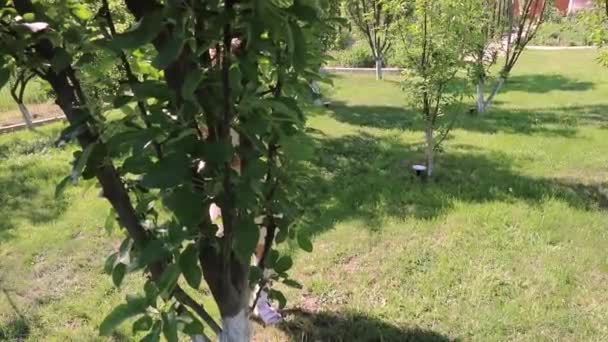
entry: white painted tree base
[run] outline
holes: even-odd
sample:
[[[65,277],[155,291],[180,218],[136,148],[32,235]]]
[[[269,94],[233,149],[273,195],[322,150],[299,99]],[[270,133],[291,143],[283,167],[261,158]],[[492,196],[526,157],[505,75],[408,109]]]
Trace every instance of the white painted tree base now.
[[[220,342],[248,342],[250,339],[250,325],[248,311],[244,309],[235,316],[222,318],[223,329],[219,339]]]

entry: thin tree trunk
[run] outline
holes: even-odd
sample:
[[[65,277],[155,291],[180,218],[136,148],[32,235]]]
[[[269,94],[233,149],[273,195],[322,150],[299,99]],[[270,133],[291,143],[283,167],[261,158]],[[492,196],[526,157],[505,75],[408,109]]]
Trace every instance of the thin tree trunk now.
[[[18,103],[18,106],[21,113],[27,126],[29,130],[33,129],[33,120],[31,115],[27,107],[22,103]]]
[[[428,179],[432,177],[433,169],[434,165],[433,164],[434,144],[433,135],[433,130],[432,123],[427,120],[427,126],[425,131],[426,143],[426,159],[427,175]]]
[[[379,56],[375,61],[376,71],[376,78],[377,80],[381,80],[383,79],[382,60]]]
[[[496,95],[500,90],[504,84],[505,82],[505,77],[501,76],[497,81],[492,91],[485,102],[484,107],[484,113],[491,105],[493,100]]]
[[[484,81],[480,79],[476,87],[477,95],[477,114],[481,114],[485,113],[485,108],[486,110],[485,103],[484,93],[483,91],[484,85]]]

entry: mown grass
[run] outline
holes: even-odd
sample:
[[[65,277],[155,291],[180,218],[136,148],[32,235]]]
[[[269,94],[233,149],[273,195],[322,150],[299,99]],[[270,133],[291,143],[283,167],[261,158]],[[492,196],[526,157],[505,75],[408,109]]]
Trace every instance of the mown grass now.
[[[315,150],[312,159],[293,172],[300,194],[296,199],[306,209],[297,228],[314,237],[315,249],[311,254],[296,251],[293,276],[305,286],[303,290],[285,289],[289,300],[285,324],[270,328],[256,327],[255,341],[445,341],[453,339],[479,341],[602,341],[608,339],[608,160],[607,117],[608,72],[595,65],[592,51],[526,52],[512,80],[486,117],[462,116],[438,158],[436,179],[423,184],[408,171],[411,164],[421,159],[422,127],[414,112],[404,109],[408,102],[395,81],[375,82],[371,76],[338,76],[330,93],[333,103],[330,108],[310,110],[308,145]],[[107,312],[129,293],[138,292],[141,280],[136,275],[121,289],[115,289],[102,270],[103,257],[115,249],[121,234],[107,236],[102,226],[109,208],[97,195],[97,189],[83,185],[69,189],[66,198],[55,200],[53,187],[69,170],[73,145],[59,149],[50,147],[60,124],[43,128],[41,133],[14,133],[0,138],[0,340],[107,340],[132,341],[127,324],[108,340],[97,337],[96,327]]]

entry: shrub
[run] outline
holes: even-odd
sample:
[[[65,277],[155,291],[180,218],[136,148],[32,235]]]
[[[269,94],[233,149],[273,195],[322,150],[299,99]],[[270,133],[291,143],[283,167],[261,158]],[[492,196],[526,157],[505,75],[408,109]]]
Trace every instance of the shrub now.
[[[339,50],[330,52],[330,56],[334,59],[327,64],[332,66],[355,67],[373,67],[375,63],[372,54],[368,45],[365,41],[360,40],[355,42],[349,49],[343,50]]]
[[[542,25],[536,35],[531,44],[536,45],[559,46],[585,46],[591,44],[588,38],[588,28],[583,19],[584,14],[583,10],[575,15],[564,17],[560,20],[555,19],[549,20]]]
[[[351,32],[345,31],[347,30],[343,30],[337,33],[336,39],[334,43],[334,48],[338,50],[342,50],[349,49],[356,41]]]

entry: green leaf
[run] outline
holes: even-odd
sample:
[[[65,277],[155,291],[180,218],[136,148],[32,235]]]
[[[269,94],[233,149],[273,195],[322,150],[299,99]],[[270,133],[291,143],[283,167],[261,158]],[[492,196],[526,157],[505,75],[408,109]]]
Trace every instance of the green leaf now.
[[[198,225],[202,221],[206,211],[203,207],[204,196],[193,192],[189,187],[183,186],[176,189],[163,198],[163,203],[167,208],[171,210],[179,222],[184,226],[191,227]]]
[[[234,64],[230,66],[229,73],[229,83],[232,90],[235,94],[240,94],[242,90],[242,74],[238,64]]]
[[[121,284],[125,276],[127,267],[126,266],[126,265],[122,263],[119,263],[113,268],[112,273],[112,278],[113,282],[116,287],[120,287]]]
[[[113,209],[110,209],[110,210],[106,218],[104,227],[107,234],[110,235],[111,235],[115,227],[116,221],[116,217]]]
[[[298,289],[302,289],[303,287],[300,283],[292,279],[284,279],[283,282],[286,285],[290,287]]]
[[[31,22],[35,20],[35,16],[34,13],[29,12],[22,15],[23,20],[27,22]]]
[[[100,325],[99,330],[101,336],[107,336],[111,334],[116,327],[126,320],[130,318],[145,312],[147,306],[147,302],[145,298],[137,298],[126,303],[118,305],[110,314],[106,316],[102,323]]]
[[[119,248],[120,257],[120,261],[123,261],[128,260],[129,254],[130,253],[134,243],[133,239],[129,237],[126,237],[122,242]]]
[[[262,278],[263,274],[262,270],[259,267],[255,266],[251,266],[250,272],[249,275],[249,283],[252,285],[258,284]]]
[[[108,149],[112,155],[118,155],[122,156],[126,151],[131,150],[133,155],[129,157],[134,159],[135,164],[147,167],[152,164],[151,161],[150,156],[142,152],[146,147],[150,148],[151,143],[162,137],[162,133],[159,128],[151,127],[152,128],[138,129],[131,129],[114,134],[107,139],[107,143]],[[125,126],[130,127],[131,123],[125,122]],[[122,108],[129,108],[129,106],[125,106]]]
[[[114,253],[107,257],[107,258],[104,264],[104,272],[109,275],[113,273],[112,272],[117,261],[119,256],[119,253]]]
[[[159,52],[157,56],[153,59],[152,64],[155,67],[159,69],[164,69],[174,62],[180,54],[181,54],[186,40],[183,34],[178,33],[171,36],[170,40],[167,42],[165,44]]]
[[[199,289],[201,283],[202,277],[202,271],[199,265],[198,249],[195,244],[190,244],[184,249],[179,258],[179,266],[183,275],[187,282],[191,287],[195,289]]]
[[[121,34],[115,36],[112,42],[113,46],[118,49],[134,49],[151,42],[158,34],[163,27],[163,22],[162,24],[163,16],[160,11],[158,12],[154,12],[146,15],[129,30]]]
[[[149,188],[170,188],[186,182],[190,180],[190,171],[188,158],[183,153],[174,153],[164,157],[164,158],[150,167],[147,174],[145,174],[142,180],[142,185]]]
[[[143,342],[158,342],[160,341],[160,337],[162,326],[162,322],[160,321],[156,321],[153,326],[149,334],[148,334],[140,341]]]
[[[182,97],[189,100],[194,100],[194,93],[200,83],[203,79],[205,75],[202,69],[196,69],[187,74],[181,91]]]
[[[142,174],[148,171],[149,167],[153,164],[150,156],[146,154],[139,153],[131,156],[126,159],[121,167],[121,171],[124,175],[124,173],[130,173],[138,175]]]
[[[84,53],[78,60],[75,64],[75,66],[79,68],[86,67],[96,62],[96,57],[94,54],[90,53]],[[80,37],[79,34],[78,37]]]
[[[191,314],[189,310],[187,312],[189,316],[190,320],[184,327],[182,331],[189,336],[202,335],[204,334],[205,330],[203,323],[198,319]]]
[[[249,261],[257,245],[259,238],[260,231],[259,227],[252,222],[248,223],[243,222],[243,223],[237,225],[235,232],[235,251],[242,261]]]
[[[286,305],[287,301],[286,298],[283,293],[279,291],[274,289],[270,289],[268,293],[269,297],[269,298],[277,300],[279,302],[279,306],[282,310]]]
[[[302,30],[296,21],[289,21],[289,26],[293,35],[293,52],[292,56],[294,65],[297,69],[301,69],[305,67],[307,63],[307,46],[303,31]]]
[[[178,338],[177,319],[176,314],[174,310],[170,311],[170,312],[162,314],[163,326],[163,334],[168,342],[178,342]]]
[[[180,245],[187,239],[189,235],[188,228],[183,226],[177,222],[171,221],[169,224],[165,225],[168,231],[168,243],[175,245]],[[198,232],[199,227],[193,227],[192,231]]]
[[[4,68],[0,69],[0,89],[1,89],[6,85],[10,78],[10,70],[7,68]]]
[[[151,329],[153,324],[153,320],[151,316],[145,315],[134,322],[132,326],[132,330],[133,334],[135,334],[140,331],[147,331]]]
[[[86,123],[89,118],[90,114],[87,112],[80,112],[78,119],[74,122],[70,123],[70,125],[63,130],[60,135],[60,139],[65,142],[69,142],[79,136],[80,134],[88,129]]]
[[[71,174],[71,178],[73,183],[76,183],[86,165],[91,153],[97,144],[98,143],[91,143],[84,149],[78,158],[78,159],[73,169]]]
[[[278,98],[276,99],[268,99],[263,101],[274,110],[273,118],[276,120],[286,120],[294,123],[299,124],[303,122],[303,115],[296,103],[295,107],[291,102],[296,100],[291,99],[291,101],[285,98]]]
[[[171,292],[175,286],[180,274],[180,270],[177,264],[170,264],[165,270],[161,276],[157,284],[160,292],[162,294],[165,296]]]
[[[67,186],[71,183],[72,178],[71,176],[67,176],[61,180],[57,185],[55,189],[55,198],[57,198],[61,197],[65,190]]]
[[[77,18],[83,21],[90,20],[93,16],[93,14],[85,5],[81,4],[75,4],[71,5],[71,13]]]
[[[204,159],[207,163],[212,164],[220,164],[225,162],[230,161],[233,155],[233,148],[231,144],[227,143],[211,142],[203,145],[204,151]]]
[[[317,10],[313,7],[305,4],[300,1],[294,1],[294,3],[290,10],[291,13],[297,16],[300,20],[308,22],[315,22],[318,18],[318,14]]]
[[[313,143],[311,142],[310,137],[304,134],[296,134],[285,138],[281,140],[281,149],[285,156],[289,156],[290,160],[299,161],[311,160],[315,154],[315,148]]]
[[[133,91],[136,97],[141,100],[145,100],[149,98],[154,98],[163,101],[167,101],[170,97],[170,93],[169,89],[166,84],[166,83],[155,80],[147,80],[143,82],[137,83],[131,85]]]
[[[275,243],[278,244],[279,244],[287,240],[288,235],[289,231],[290,231],[288,227],[284,227],[278,231],[275,237]]]
[[[277,260],[275,265],[274,266],[274,270],[278,273],[283,273],[290,269],[293,265],[292,257],[288,256],[282,256]]]
[[[305,251],[309,253],[313,251],[313,246],[308,234],[307,234],[303,232],[299,232],[297,236],[297,242],[300,248]]]
[[[61,49],[57,49],[51,61],[51,65],[56,72],[60,72],[67,68],[67,67],[71,65],[71,57],[64,49],[60,48]]]
[[[273,268],[280,256],[278,251],[274,249],[271,249],[268,253],[266,257],[266,259],[265,266],[268,268]]]
[[[159,290],[155,283],[153,281],[149,280],[144,284],[144,288],[145,296],[150,306],[156,307],[156,300],[159,294]]]
[[[128,271],[131,272],[138,270],[153,263],[158,261],[167,259],[171,256],[171,252],[167,249],[162,241],[158,240],[152,240],[147,243],[145,247],[136,254],[133,261],[129,264]]]
[[[117,109],[122,107],[134,100],[133,96],[122,95],[115,98],[113,102],[113,107]]]
[[[89,180],[95,178],[99,166],[103,161],[106,156],[106,154],[101,144],[95,144],[89,156],[88,156],[86,164],[84,169],[82,172],[81,177],[86,180]]]
[[[288,55],[293,56],[295,48],[295,42],[294,33],[292,27],[292,26],[289,22],[283,27],[285,27],[285,31],[287,43]]]

